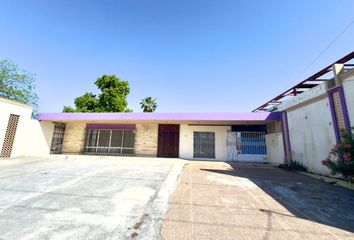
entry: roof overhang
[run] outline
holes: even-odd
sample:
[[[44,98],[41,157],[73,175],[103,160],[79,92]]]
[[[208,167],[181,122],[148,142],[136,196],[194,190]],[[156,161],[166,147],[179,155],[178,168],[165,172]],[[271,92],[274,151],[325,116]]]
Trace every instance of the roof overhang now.
[[[236,122],[241,123],[248,124],[265,122],[278,121],[280,120],[280,113],[272,112],[242,113],[154,113],[149,113],[143,112],[145,113],[38,113],[38,120],[42,121],[63,122],[95,122],[99,123],[110,122],[133,123],[140,122],[174,123],[214,123],[214,124],[218,123],[231,124]]]
[[[321,70],[310,77],[306,79],[285,91],[271,100],[265,103],[252,111],[254,112],[271,111],[279,104],[287,100],[287,98],[296,96],[311,88],[315,87],[324,82],[331,80],[333,78],[326,78],[325,75],[331,71],[334,64],[344,64],[344,67],[353,68],[353,64],[345,64],[354,58],[354,51],[349,54],[330,65]]]

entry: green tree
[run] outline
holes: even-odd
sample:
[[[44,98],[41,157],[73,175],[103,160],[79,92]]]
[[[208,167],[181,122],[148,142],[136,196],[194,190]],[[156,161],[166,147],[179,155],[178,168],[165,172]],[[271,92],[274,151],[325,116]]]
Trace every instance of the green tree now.
[[[38,110],[38,102],[39,98],[35,92],[35,75],[19,68],[14,62],[7,60],[0,60],[0,97],[2,97],[20,102],[26,104],[33,105],[33,110],[32,117],[35,117]]]
[[[75,105],[78,112],[98,112],[100,111],[99,106],[99,102],[95,95],[91,93],[87,92],[85,94],[75,99]]]
[[[156,101],[156,99],[154,99],[151,97],[147,97],[143,99],[142,99],[140,103],[141,107],[143,110],[143,112],[154,112],[156,109],[158,105]]]
[[[132,110],[127,107],[128,103],[126,98],[130,91],[129,83],[121,80],[121,79],[114,75],[104,75],[97,79],[95,84],[102,92],[97,96],[90,92],[86,92],[85,94],[75,99],[75,108],[68,106],[64,106],[63,112],[131,112]]]

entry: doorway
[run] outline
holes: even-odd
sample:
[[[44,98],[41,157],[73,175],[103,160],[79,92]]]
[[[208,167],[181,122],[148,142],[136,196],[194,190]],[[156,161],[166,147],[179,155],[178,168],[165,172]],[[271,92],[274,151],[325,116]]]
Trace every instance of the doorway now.
[[[65,124],[57,123],[56,123],[54,127],[53,138],[52,137],[51,149],[50,153],[53,154],[60,154],[62,153],[62,149],[64,136],[65,128]]]
[[[179,130],[180,126],[179,125],[169,124],[159,124],[158,135],[158,147],[157,156],[160,157],[168,157],[175,158],[179,157]]]

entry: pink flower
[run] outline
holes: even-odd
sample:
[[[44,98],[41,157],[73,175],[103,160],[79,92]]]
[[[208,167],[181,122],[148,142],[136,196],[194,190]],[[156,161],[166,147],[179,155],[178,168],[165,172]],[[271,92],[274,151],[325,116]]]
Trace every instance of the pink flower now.
[[[322,164],[326,166],[327,166],[329,161],[326,159],[327,160],[322,160]]]
[[[335,147],[336,151],[337,150],[341,147],[341,144],[336,144]]]
[[[345,144],[345,148],[351,148],[353,146],[350,144]]]
[[[346,153],[343,155],[343,159],[348,162],[352,161],[351,160],[351,154],[350,153]]]

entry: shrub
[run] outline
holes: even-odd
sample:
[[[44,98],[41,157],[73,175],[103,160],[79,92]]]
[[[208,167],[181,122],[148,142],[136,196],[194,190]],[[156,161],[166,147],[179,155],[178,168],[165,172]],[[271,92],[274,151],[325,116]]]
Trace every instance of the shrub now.
[[[303,165],[300,163],[296,161],[289,161],[289,162],[282,164],[281,164],[277,167],[284,169],[284,170],[293,171],[298,171],[307,172],[307,168]]]
[[[343,178],[347,180],[354,181],[354,141],[352,133],[343,131],[341,135],[342,139],[341,143],[336,144],[330,152],[327,158],[321,162],[323,165],[328,167],[333,175],[338,174],[342,174]]]

